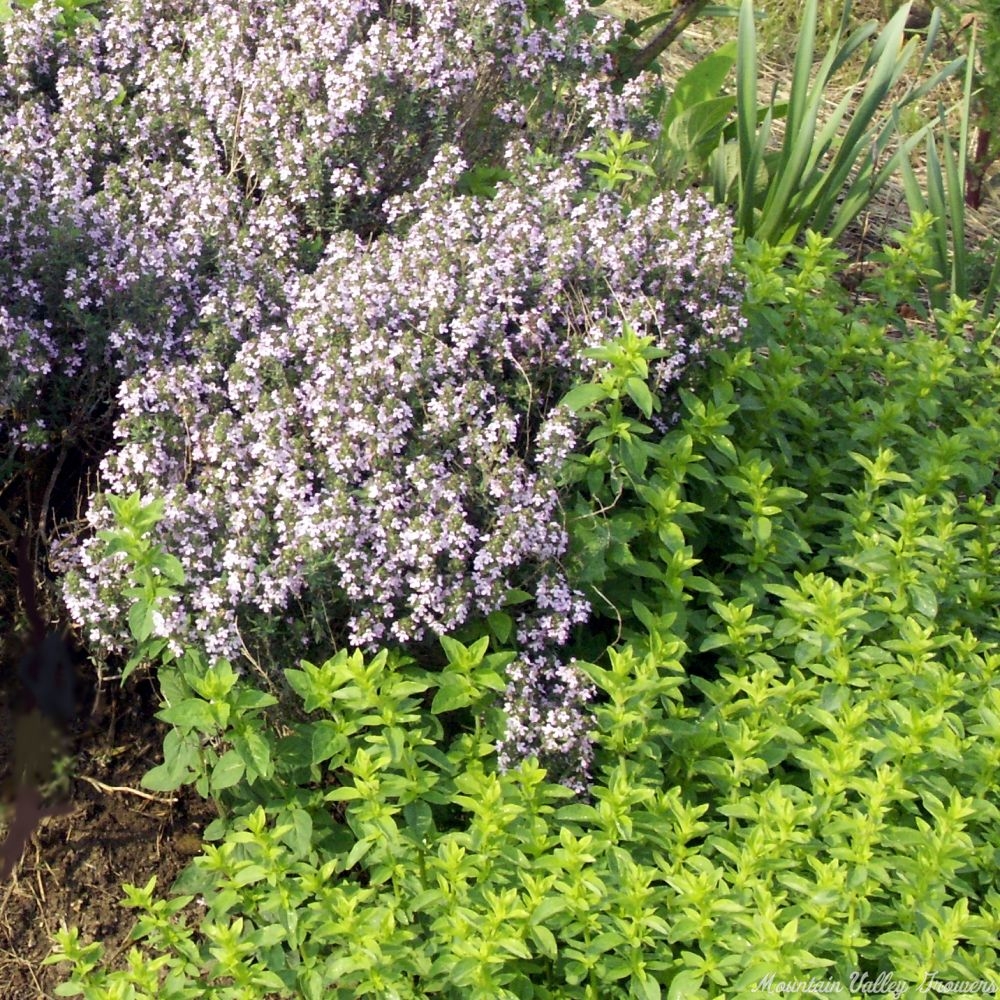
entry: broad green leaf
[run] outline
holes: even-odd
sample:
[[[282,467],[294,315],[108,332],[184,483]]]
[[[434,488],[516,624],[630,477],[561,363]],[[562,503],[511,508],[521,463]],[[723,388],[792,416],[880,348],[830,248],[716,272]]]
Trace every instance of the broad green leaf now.
[[[132,512],[132,523],[139,533],[145,533],[162,519],[164,511],[165,503],[163,497],[156,497],[147,504]]]
[[[229,750],[222,755],[213,768],[210,782],[213,793],[236,785],[242,778],[245,772],[245,766],[241,757],[234,750]]]
[[[647,973],[643,973],[639,975],[633,975],[631,982],[632,990],[632,995],[643,1000],[660,1000],[661,996],[660,986],[654,977]]]
[[[128,617],[128,621],[131,634],[136,641],[141,643],[148,639],[152,634],[155,622],[155,606],[144,600],[134,602],[130,609]]]
[[[359,799],[362,795],[361,791],[355,786],[351,785],[332,789],[324,794],[324,800],[329,801],[354,801]]]
[[[923,584],[913,584],[906,588],[915,609],[926,618],[932,620],[936,618],[938,613],[938,601],[933,589]]]
[[[371,839],[365,838],[357,841],[344,862],[344,870],[348,871],[360,862],[371,850],[375,843]]]
[[[170,582],[181,585],[185,582],[186,576],[182,565],[179,559],[170,554],[161,552],[156,555],[153,561],[153,565],[161,570],[163,574]]]
[[[236,886],[244,886],[263,881],[267,876],[267,871],[261,864],[251,863],[237,871],[233,877],[233,881]]]
[[[144,774],[140,782],[143,788],[153,791],[167,792],[176,790],[187,782],[194,776],[194,772],[187,769],[182,769],[166,764],[155,766]]]
[[[498,611],[494,611],[487,615],[487,622],[492,632],[500,644],[506,644],[508,641],[513,631],[514,621],[512,617],[504,612]]]
[[[725,96],[706,101],[683,112],[671,125],[667,133],[667,138],[677,153],[682,154],[687,165],[700,173],[708,163],[723,134],[727,122],[735,107],[735,97]]]
[[[505,606],[514,606],[534,600],[533,594],[520,589],[511,589],[506,593],[504,602]]]
[[[607,391],[602,385],[590,383],[577,386],[569,391],[560,401],[560,405],[564,406],[574,412],[579,412],[608,397]]]
[[[558,954],[558,948],[556,940],[553,934],[548,928],[541,924],[535,924],[530,928],[529,933],[531,937],[535,942],[542,954],[551,959],[556,959]]]
[[[273,767],[267,742],[258,732],[251,728],[244,729],[228,734],[234,749],[243,760],[247,770],[248,778],[252,781],[259,777],[270,777]]]
[[[277,704],[277,698],[266,692],[243,686],[238,692],[232,702],[234,710],[241,712],[257,710]]]
[[[204,733],[213,733],[217,728],[216,720],[210,704],[201,698],[194,697],[184,699],[178,703],[158,712],[156,717],[183,730],[190,730],[195,729]]]
[[[634,376],[627,379],[625,383],[626,391],[646,418],[651,417],[654,409],[654,398],[646,382],[639,378]]]
[[[340,764],[350,747],[349,739],[344,733],[339,725],[328,719],[323,719],[313,724],[311,732],[311,752],[310,763],[317,764],[327,760],[333,759],[336,764]]]
[[[445,674],[442,678],[442,683],[433,700],[430,710],[435,714],[439,714],[467,706],[472,703],[474,691],[470,683],[460,677],[453,674]]]
[[[193,779],[200,764],[197,739],[183,736],[177,729],[171,729],[163,740],[164,763],[152,769],[145,774],[139,783],[144,787],[156,791],[173,791]]]
[[[663,115],[662,126],[667,128],[681,114],[708,100],[716,98],[735,64],[737,53],[737,45],[734,40],[726,43],[697,63],[678,80]]]

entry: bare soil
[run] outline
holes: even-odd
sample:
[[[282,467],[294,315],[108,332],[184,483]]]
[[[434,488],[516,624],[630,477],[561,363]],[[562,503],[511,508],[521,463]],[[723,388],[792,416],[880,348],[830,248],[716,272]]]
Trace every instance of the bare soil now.
[[[76,751],[68,791],[57,794],[58,800],[68,799],[72,811],[66,816],[44,820],[29,842],[11,879],[0,885],[0,1000],[33,1000],[53,997],[69,966],[41,964],[52,950],[52,933],[63,925],[79,927],[83,941],[102,941],[113,968],[124,965],[135,914],[121,905],[123,883],[144,885],[155,872],[159,890],[166,890],[200,848],[200,832],[214,816],[213,809],[190,789],[171,797],[144,792],[139,784],[143,774],[162,760],[162,740],[167,727],[152,717],[158,707],[151,682],[141,682],[116,693],[74,737]],[[0,738],[0,772],[8,771],[9,739]],[[0,733],[10,736],[11,718],[0,718]],[[9,813],[0,819],[0,841],[6,836]]]

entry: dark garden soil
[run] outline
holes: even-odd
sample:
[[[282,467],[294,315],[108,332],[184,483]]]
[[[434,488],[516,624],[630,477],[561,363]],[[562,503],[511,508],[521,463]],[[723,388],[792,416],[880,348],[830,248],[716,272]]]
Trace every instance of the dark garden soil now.
[[[145,772],[160,762],[165,725],[152,719],[157,708],[152,687],[147,681],[116,692],[73,737],[75,748],[66,789],[51,796],[53,802],[68,800],[71,810],[67,816],[45,820],[30,840],[12,877],[0,885],[0,1000],[30,1000],[53,997],[68,966],[42,966],[52,947],[51,934],[63,924],[79,927],[83,941],[102,941],[114,967],[123,966],[135,913],[120,905],[123,883],[144,885],[154,873],[160,890],[169,886],[200,847],[200,832],[213,817],[212,808],[189,790],[171,797],[141,790],[140,779]],[[11,718],[0,718],[0,774],[9,773]],[[0,841],[5,837],[10,815],[7,807],[0,816]]]

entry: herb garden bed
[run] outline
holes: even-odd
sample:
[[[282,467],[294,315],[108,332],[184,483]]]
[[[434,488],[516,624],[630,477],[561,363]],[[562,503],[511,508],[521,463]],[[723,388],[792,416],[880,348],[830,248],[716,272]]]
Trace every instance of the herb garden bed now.
[[[741,1000],[774,981],[924,983],[931,977],[997,988],[1000,687],[997,284],[963,197],[965,134],[928,121],[928,103],[947,93],[972,108],[974,74],[908,38],[904,12],[838,40],[816,79],[810,54],[819,5],[807,1],[786,96],[758,68],[753,4],[742,0],[738,44],[720,47],[689,31],[663,80],[619,78],[636,52],[577,0],[328,1],[69,0],[5,7],[0,85],[0,502],[11,569],[1,580],[0,610],[18,626],[5,648],[3,756],[13,764],[8,802],[71,802],[67,815],[42,820],[0,897],[0,996],[246,1000],[459,997],[469,1000]],[[54,764],[23,735],[62,727],[65,746]],[[868,81],[850,108],[839,81],[857,64]],[[72,620],[73,651],[43,633],[59,615]],[[66,691],[66,655],[81,674],[74,722]],[[927,161],[916,174],[892,154],[901,142]],[[7,832],[31,833],[16,810]]]

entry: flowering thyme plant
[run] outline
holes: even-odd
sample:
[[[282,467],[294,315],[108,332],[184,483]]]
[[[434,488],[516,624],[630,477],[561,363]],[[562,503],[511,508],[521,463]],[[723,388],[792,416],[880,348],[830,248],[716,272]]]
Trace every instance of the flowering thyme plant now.
[[[206,348],[196,361],[155,366],[122,387],[119,449],[105,463],[106,480],[117,492],[160,490],[167,501],[161,529],[190,577],[187,605],[195,632],[213,656],[239,652],[240,615],[272,614],[310,584],[327,594],[329,615],[345,617],[349,641],[369,647],[387,639],[405,642],[448,630],[502,607],[511,588],[545,587],[544,627],[525,622],[520,638],[531,649],[564,642],[583,609],[567,592],[557,563],[567,544],[559,515],[556,475],[574,439],[574,418],[555,403],[587,363],[584,347],[629,322],[653,329],[668,351],[652,375],[662,383],[676,378],[706,337],[729,337],[738,329],[726,231],[721,220],[696,200],[660,199],[628,215],[613,196],[590,202],[574,222],[581,179],[567,166],[520,185],[503,185],[494,201],[453,197],[449,188],[464,164],[444,153],[415,195],[389,205],[399,231],[364,246],[351,234],[331,241],[313,274],[300,276],[285,320],[267,326],[231,354]],[[84,543],[82,567],[67,593],[71,608],[112,643],[116,580],[97,543]],[[99,526],[103,516],[97,504],[90,517]]]
[[[212,657],[237,654],[246,641],[275,642],[273,619],[296,598],[309,601],[324,637],[362,643],[418,640],[499,608],[512,588],[549,587],[548,629],[521,622],[526,647],[561,641],[584,609],[567,591],[557,564],[565,545],[553,476],[573,437],[573,420],[554,404],[583,367],[580,352],[626,321],[651,328],[670,353],[657,375],[666,385],[703,346],[734,334],[738,302],[726,222],[692,198],[661,197],[631,214],[612,191],[588,200],[579,152],[589,133],[625,124],[630,100],[603,87],[605,37],[577,2],[535,17],[519,3],[229,3],[218,0],[120,1],[69,37],[58,37],[53,6],[40,2],[3,26],[3,58],[9,72],[0,87],[2,250],[0,277],[13,292],[0,311],[0,412],[11,448],[43,447],[117,416],[104,482],[115,492],[161,496],[166,502],[162,539],[185,567],[183,606],[160,630],[173,635],[185,615]],[[107,649],[124,642],[120,578],[93,540],[63,554],[62,568],[76,567],[66,600],[92,641]],[[460,195],[461,180],[483,163],[501,182],[492,201]],[[88,515],[94,529],[109,528],[110,512],[97,501]]]
[[[94,438],[107,454],[101,470],[105,492],[160,498],[164,510],[151,541],[180,561],[176,589],[142,619],[146,640],[203,646],[210,663],[251,652],[272,672],[311,643],[327,650],[343,645],[417,644],[492,614],[507,614],[519,653],[536,751],[560,742],[569,726],[581,740],[586,687],[557,652],[588,612],[560,565],[568,544],[556,475],[575,440],[579,421],[558,400],[592,362],[583,353],[629,324],[653,336],[664,353],[649,378],[664,389],[706,348],[738,332],[739,283],[733,270],[728,222],[697,198],[657,194],[631,209],[618,183],[635,168],[591,181],[587,170],[601,136],[633,135],[636,151],[643,143],[638,90],[608,86],[610,28],[598,25],[581,2],[539,5],[480,0],[248,3],[226,0],[114,0],[69,36],[58,30],[57,8],[41,1],[4,26],[0,118],[5,157],[0,170],[0,278],[10,290],[0,321],[0,416],[13,453]],[[136,581],[104,544],[115,515],[99,493],[86,514],[90,537],[57,553],[67,604],[96,653],[127,648]]]
[[[180,599],[158,619],[161,637],[202,643],[213,657],[239,655],[244,639],[306,587],[324,604],[323,622],[344,622],[350,642],[372,648],[388,638],[399,644],[446,632],[502,609],[517,588],[533,599],[511,609],[525,656],[513,677],[527,728],[550,749],[585,734],[573,670],[552,659],[588,610],[559,567],[567,545],[556,478],[574,439],[574,418],[557,400],[586,364],[583,345],[629,321],[655,329],[666,349],[648,377],[663,383],[678,377],[711,318],[716,338],[736,331],[735,290],[727,282],[727,243],[723,223],[696,201],[658,199],[629,215],[611,195],[589,203],[584,233],[568,222],[581,181],[567,166],[487,202],[443,193],[462,165],[440,170],[438,203],[428,183],[415,194],[427,207],[400,235],[362,247],[351,237],[328,249],[313,275],[303,278],[289,321],[242,345],[227,370],[208,352],[195,364],[152,370],[123,390],[122,446],[105,464],[106,479],[119,490],[160,490],[166,501],[160,528],[166,548],[180,559],[188,577]],[[66,599],[99,639],[115,641],[127,592],[127,567],[107,559],[101,538],[84,544],[81,572],[71,578]],[[105,527],[114,513],[97,501],[92,522]],[[619,289],[617,304],[600,305],[605,287]],[[544,749],[532,742],[518,754]]]

